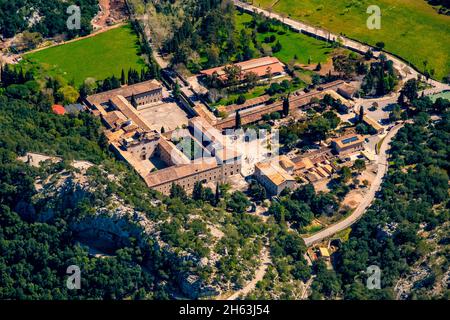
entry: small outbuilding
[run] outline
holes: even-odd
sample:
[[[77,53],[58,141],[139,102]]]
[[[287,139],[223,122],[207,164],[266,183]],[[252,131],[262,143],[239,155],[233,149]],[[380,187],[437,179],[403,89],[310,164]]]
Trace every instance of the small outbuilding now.
[[[52,108],[52,112],[58,115],[64,115],[66,112],[65,108],[61,105],[56,104],[51,107]]]

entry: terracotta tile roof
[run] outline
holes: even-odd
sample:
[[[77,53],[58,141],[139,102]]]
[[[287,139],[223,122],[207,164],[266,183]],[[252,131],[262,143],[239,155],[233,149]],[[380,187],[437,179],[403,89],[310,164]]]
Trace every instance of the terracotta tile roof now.
[[[282,168],[286,170],[292,170],[295,166],[295,165],[287,156],[283,155],[279,157],[279,163]]]
[[[128,119],[132,121],[142,129],[146,131],[152,131],[152,130],[145,120],[140,117],[135,110],[124,97],[119,95],[120,96],[113,96],[110,100],[110,102],[116,106],[119,111],[123,113],[127,118]]]
[[[341,92],[348,95],[349,96],[353,96],[358,89],[350,84],[345,83],[338,88],[338,92],[341,93]]]
[[[223,110],[228,113],[236,112],[238,110],[247,109],[247,108],[264,104],[270,99],[270,95],[264,95],[259,97],[248,99],[245,103],[241,104],[234,104],[226,106],[220,109]]]
[[[255,166],[256,169],[260,171],[262,175],[266,176],[274,185],[278,186],[287,181],[295,181],[294,177],[287,173],[284,169],[280,167],[278,163],[279,159],[278,158],[271,161],[257,163]]]
[[[149,187],[154,187],[162,184],[174,182],[174,181],[196,174],[210,170],[216,168],[217,164],[213,157],[207,162],[195,163],[179,165],[168,167],[149,174],[145,177],[145,181]]]
[[[242,73],[244,74],[249,72],[253,72],[257,74],[257,75],[261,77],[266,75],[269,67],[272,74],[276,73],[280,73],[284,72],[284,65],[275,57],[261,57],[263,58],[258,58],[241,62],[235,64],[233,65],[241,67]],[[224,66],[220,66],[222,67],[218,67],[205,70],[202,70],[201,73],[202,74],[211,76],[212,74],[216,73],[220,76],[218,77],[225,78]]]
[[[119,88],[107,91],[89,96],[86,100],[92,105],[104,103],[108,101],[111,96],[115,96],[120,95],[126,98],[132,96],[133,94],[136,95],[151,91],[163,89],[162,88],[158,81],[154,80],[150,80],[142,82],[136,84],[124,86]]]
[[[384,130],[384,127],[379,124],[378,122],[366,115],[363,116],[363,121],[368,125],[372,127],[377,131]]]
[[[103,120],[112,128],[114,128],[117,126],[119,126],[124,123],[127,119],[122,112],[118,111],[115,110],[115,111],[110,112],[103,116]]]
[[[364,141],[363,137],[361,135],[355,134],[348,134],[350,135],[345,135],[338,138],[332,140],[332,142],[336,144],[339,148],[342,148],[352,146],[359,144],[362,144]]]
[[[62,105],[53,105],[52,108],[53,113],[54,113],[58,115],[63,115],[67,112],[66,111]]]

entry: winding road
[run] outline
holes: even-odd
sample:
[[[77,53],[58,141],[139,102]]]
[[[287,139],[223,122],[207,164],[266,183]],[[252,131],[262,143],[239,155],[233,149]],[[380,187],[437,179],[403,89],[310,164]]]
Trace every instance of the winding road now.
[[[398,131],[404,124],[399,124],[392,128],[387,134],[382,142],[379,153],[377,163],[377,174],[367,193],[362,201],[350,216],[349,216],[337,223],[330,226],[323,230],[318,232],[307,238],[303,238],[307,246],[310,246],[327,238],[338,232],[347,228],[357,221],[364,213],[367,208],[369,207],[377,192],[380,189],[383,178],[387,172],[388,164],[388,157],[387,153],[390,148],[390,143]]]
[[[387,152],[391,141],[403,124],[394,127],[388,132],[381,145],[377,162],[377,175],[364,198],[352,214],[339,222],[328,227],[308,237],[303,238],[308,247],[323,240],[342,230],[346,229],[358,220],[369,206],[375,197],[376,192],[380,189],[382,181],[387,171]],[[242,2],[238,0],[233,0],[236,7],[241,9],[248,13],[256,12],[280,21],[294,30],[303,33],[312,37],[319,38],[326,41],[335,41],[339,39],[344,47],[362,54],[372,48],[375,56],[382,54],[372,47],[341,35],[334,34],[330,32],[280,15]],[[407,62],[404,61],[391,54],[383,52],[389,60],[392,60],[394,68],[397,69],[404,82],[410,79],[417,78],[419,75],[425,78]],[[356,105],[371,106],[375,101],[382,107],[397,102],[399,93],[394,91],[391,95],[374,99],[356,99]],[[435,94],[444,91],[450,90],[450,86],[432,79],[427,81],[432,87],[423,91],[425,95]]]
[[[380,54],[376,49],[370,46],[348,38],[344,36],[332,33],[326,30],[315,27],[280,15],[237,0],[233,0],[235,6],[249,13],[257,12],[271,18],[276,19],[298,32],[301,32],[313,37],[328,41],[334,41],[340,38],[343,46],[349,49],[363,54],[371,48],[374,52],[375,57]],[[392,60],[395,68],[399,71],[404,81],[414,78],[416,78],[421,74],[406,62],[389,53],[383,52],[389,60]],[[450,90],[450,86],[434,80],[430,79],[429,82],[434,88],[430,90],[430,93],[440,92],[446,90]]]

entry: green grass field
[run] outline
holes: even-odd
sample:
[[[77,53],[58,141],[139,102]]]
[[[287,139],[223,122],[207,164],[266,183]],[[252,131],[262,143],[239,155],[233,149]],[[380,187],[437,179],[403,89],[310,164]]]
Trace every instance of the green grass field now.
[[[61,75],[69,81],[73,80],[76,85],[80,85],[87,77],[92,77],[99,81],[113,75],[120,77],[122,68],[126,71],[130,68],[139,70],[143,68],[145,64],[139,55],[138,39],[130,26],[126,25],[105,32],[92,37],[35,52],[25,55],[22,63],[26,68],[31,66],[37,73],[55,75]]]
[[[327,60],[330,54],[333,50],[327,43],[287,29],[277,27],[277,31],[282,29],[285,33],[281,35],[276,32],[258,33],[257,36],[258,42],[263,43],[263,46],[273,46],[279,40],[282,46],[282,50],[273,54],[275,56],[283,62],[288,63],[296,57],[297,63],[307,64],[309,60],[313,63],[323,62]],[[239,32],[244,27],[252,20],[252,16],[248,14],[242,14],[238,13],[236,16],[236,27]],[[276,38],[275,42],[268,44],[264,44],[264,38],[275,34]]]
[[[292,18],[320,27],[327,29],[335,33],[342,33],[347,36],[373,45],[380,40],[386,43],[385,50],[401,56],[422,71],[434,69],[436,78],[440,80],[450,73],[450,16],[440,15],[424,0],[380,0],[375,2],[371,0],[342,0],[336,1],[314,0],[254,0],[253,4],[262,8],[269,8],[276,2],[271,11],[282,13]],[[381,30],[369,30],[366,26],[366,21],[369,16],[366,12],[367,7],[374,4],[378,5],[381,9]],[[427,61],[426,66],[423,61]]]

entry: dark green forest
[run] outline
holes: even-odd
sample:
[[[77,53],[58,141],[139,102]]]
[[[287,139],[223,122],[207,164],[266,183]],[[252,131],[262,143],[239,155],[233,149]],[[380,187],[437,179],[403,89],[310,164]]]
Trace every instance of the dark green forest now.
[[[80,35],[86,35],[90,33],[92,29],[90,22],[98,10],[98,0],[69,0],[65,1],[61,0],[0,0],[0,34],[5,38],[12,37],[16,34],[26,30],[33,32],[38,32],[45,37],[51,37],[63,33],[67,33],[70,38]],[[68,30],[66,23],[69,16],[66,12],[67,8],[74,4],[79,6],[81,11],[81,26],[80,30]],[[39,18],[32,16],[36,11]]]
[[[319,275],[324,275],[323,279],[317,278],[313,287],[312,299],[332,298],[339,294],[343,295],[346,299],[394,299],[393,288],[400,277],[409,271],[413,264],[430,252],[426,244],[426,240],[419,235],[421,230],[432,233],[448,221],[450,205],[448,194],[448,187],[450,164],[449,158],[450,144],[450,114],[448,110],[448,101],[440,100],[435,105],[446,105],[440,119],[432,121],[427,113],[420,112],[415,115],[414,124],[407,124],[400,130],[392,144],[390,163],[388,174],[375,201],[359,222],[353,226],[348,242],[344,243],[336,258],[336,273],[319,268]],[[369,265],[378,265],[381,270],[381,290],[368,290],[365,285],[367,276],[364,272]],[[426,105],[432,110],[433,104],[427,97],[414,101],[415,106]],[[441,273],[448,269],[448,256],[444,264],[432,273]],[[449,291],[447,287],[444,294],[435,298],[448,299]],[[382,232],[387,225],[393,228],[391,233]],[[425,298],[414,292],[411,298]],[[434,280],[429,280],[428,289],[434,285]]]

